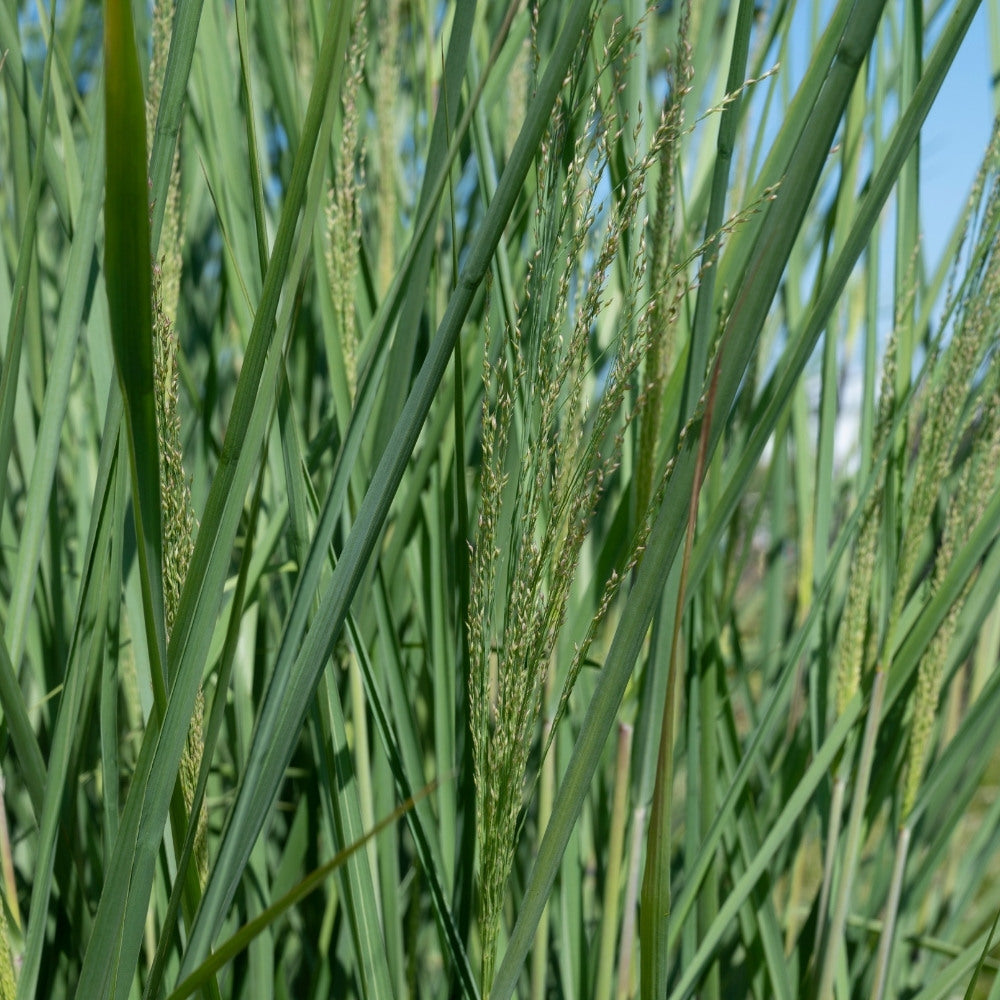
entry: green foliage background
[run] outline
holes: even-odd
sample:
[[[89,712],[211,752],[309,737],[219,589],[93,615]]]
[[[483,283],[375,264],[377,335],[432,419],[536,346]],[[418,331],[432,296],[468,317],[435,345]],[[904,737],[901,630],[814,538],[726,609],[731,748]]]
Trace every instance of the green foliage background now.
[[[707,997],[1000,996],[994,944],[1000,816],[997,782],[1000,531],[1000,257],[1000,138],[996,135],[940,260],[922,248],[920,129],[981,5],[1000,73],[1000,11],[989,1],[642,3],[208,2],[23,5],[0,1],[0,348],[0,691],[2,768],[0,997]],[[861,381],[860,421],[849,462],[835,457],[848,377]],[[891,330],[878,308],[891,288]]]

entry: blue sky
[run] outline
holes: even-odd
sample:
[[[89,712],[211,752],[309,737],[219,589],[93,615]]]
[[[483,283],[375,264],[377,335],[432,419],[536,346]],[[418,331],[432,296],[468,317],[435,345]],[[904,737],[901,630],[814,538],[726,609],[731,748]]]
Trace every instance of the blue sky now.
[[[921,198],[922,226],[929,259],[936,260],[958,215],[962,210],[991,134],[994,113],[991,98],[987,5],[997,0],[987,0],[979,11],[925,124],[922,134],[922,187]]]
[[[927,261],[937,259],[965,203],[970,187],[981,162],[992,130],[993,116],[990,75],[988,6],[997,5],[1000,0],[984,0],[928,116],[921,134],[921,225]],[[795,86],[805,71],[811,37],[821,29],[813,25],[814,6],[799,2],[793,14],[793,39],[801,37],[801,44],[792,46],[790,52],[790,79]],[[931,50],[943,25],[956,5],[946,0],[924,39],[925,59]],[[896,110],[887,108],[883,128],[889,129]],[[827,17],[836,0],[824,0],[822,7]],[[900,0],[890,0],[889,8],[895,5],[898,18]]]

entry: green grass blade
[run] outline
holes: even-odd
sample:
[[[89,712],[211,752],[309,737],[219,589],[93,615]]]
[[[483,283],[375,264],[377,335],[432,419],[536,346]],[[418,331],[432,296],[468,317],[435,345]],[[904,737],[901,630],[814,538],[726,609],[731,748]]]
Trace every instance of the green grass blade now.
[[[856,721],[857,712],[845,711],[832,728],[828,737],[811,762],[807,772],[787,800],[783,809],[761,846],[759,851],[742,876],[729,892],[713,924],[704,935],[692,960],[682,971],[680,979],[670,994],[671,1000],[691,996],[704,970],[734,918],[760,878],[767,870],[774,855],[794,828],[794,820],[800,815],[819,784],[825,777]],[[856,697],[854,704],[860,709],[860,698]]]
[[[461,0],[456,5],[444,67],[444,79],[427,154],[427,166],[417,205],[417,215],[439,204],[434,188],[439,172],[446,169],[448,161],[449,134],[457,118],[477,7],[476,0]],[[400,328],[391,350],[386,372],[387,384],[393,386],[406,386],[410,383],[419,325],[409,319],[419,315],[425,295],[434,253],[433,226],[420,243],[400,315],[409,318]],[[405,397],[402,392],[387,392],[379,412],[375,449],[377,456],[387,441],[397,421]]]
[[[48,768],[44,799],[39,821],[39,841],[35,864],[35,880],[32,887],[31,912],[18,988],[18,1000],[24,1000],[35,995],[48,927],[47,917],[61,826],[61,813],[66,787],[74,778],[69,766],[86,680],[80,656],[72,657],[59,704],[59,712],[47,760]],[[114,382],[107,409],[106,432],[102,442],[91,523],[88,535],[84,564],[86,569],[74,631],[74,646],[83,629],[87,610],[85,602],[91,590],[88,582],[98,575],[109,546],[107,534],[114,519],[112,511],[116,462],[122,460],[118,450],[123,403],[118,385]]]
[[[144,612],[154,694],[159,714],[165,712],[167,683],[164,668],[166,648],[162,585],[162,547],[158,440],[153,379],[152,264],[150,245],[145,106],[130,0],[107,0],[105,11],[105,278],[116,366],[123,393],[128,430],[135,520],[137,529]]]
[[[363,836],[341,851],[267,908],[230,938],[213,950],[212,956],[181,982],[166,1000],[183,1000],[205,985],[219,970],[247,947],[251,940],[274,923],[286,912],[303,898],[320,887],[328,877],[373,838],[392,825],[414,805],[412,799],[398,807],[388,816],[381,820]]]

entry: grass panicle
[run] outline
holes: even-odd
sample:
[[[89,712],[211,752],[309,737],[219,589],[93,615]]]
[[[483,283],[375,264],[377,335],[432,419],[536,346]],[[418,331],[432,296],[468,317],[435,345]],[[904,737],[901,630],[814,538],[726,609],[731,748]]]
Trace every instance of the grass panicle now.
[[[996,138],[983,165],[991,164],[991,170],[981,172],[978,184],[982,184],[989,172],[990,187],[980,191],[980,223],[973,250],[978,266],[968,275],[956,309],[955,331],[939,367],[940,385],[928,395],[914,479],[914,507],[936,501],[942,485],[951,478],[953,458],[960,445],[966,455],[948,504],[929,582],[931,595],[939,586],[954,559],[961,540],[973,530],[996,484],[998,428],[998,358],[991,332],[1000,297],[1000,262],[996,242],[1000,195],[994,163],[998,147]],[[942,673],[953,641],[959,615],[973,582],[970,578],[960,598],[952,606],[920,663],[913,699],[913,717],[904,777],[902,816],[908,817],[915,802],[937,710]],[[965,399],[978,382],[983,396],[970,414]]]
[[[377,210],[379,214],[378,231],[381,235],[377,251],[377,281],[379,289],[388,289],[393,277],[396,254],[395,237],[399,207],[397,188],[397,170],[399,147],[398,124],[393,116],[379,116],[376,138],[377,153],[379,162]],[[401,83],[401,64],[399,53],[402,13],[402,4],[397,0],[387,0],[380,15],[378,35],[379,53],[374,85],[376,106],[391,107],[398,95]]]
[[[343,119],[333,181],[329,188],[326,210],[328,241],[326,261],[332,303],[339,333],[346,382],[352,399],[356,394],[359,347],[354,301],[354,291],[359,271],[362,224],[360,198],[365,186],[363,145],[360,135],[360,91],[364,77],[364,59],[367,49],[367,3],[358,5],[352,30],[348,71],[341,94]]]

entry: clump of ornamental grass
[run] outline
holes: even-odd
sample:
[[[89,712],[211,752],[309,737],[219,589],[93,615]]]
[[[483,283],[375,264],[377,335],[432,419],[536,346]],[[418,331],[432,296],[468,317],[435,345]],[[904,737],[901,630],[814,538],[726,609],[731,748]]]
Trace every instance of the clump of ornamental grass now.
[[[872,609],[878,539],[886,529],[882,522],[889,482],[885,482],[867,499],[836,648],[836,708],[842,713],[877,663],[894,649],[905,608],[926,561],[927,535],[963,440],[968,452],[952,493],[929,577],[917,594],[921,602],[933,596],[948,574],[961,541],[975,526],[996,483],[996,464],[1000,449],[1000,433],[997,426],[997,362],[995,354],[980,382],[986,404],[970,407],[976,382],[991,349],[1000,281],[995,235],[1000,214],[997,185],[983,198],[985,180],[996,161],[996,138],[973,192],[970,205],[985,205],[984,218],[958,298],[949,293],[945,316],[956,315],[952,337],[940,358],[931,357],[918,416],[919,433],[910,483],[896,502],[902,521],[893,590],[885,596],[889,615],[878,629]],[[938,629],[918,665],[902,779],[896,854],[876,960],[874,996],[881,997],[885,989],[911,834],[910,821],[928,755],[941,684],[960,613],[975,578],[970,578]],[[837,903],[824,957],[820,995],[828,995],[851,887],[861,813],[857,800],[866,794],[867,774],[881,710],[883,683],[872,684],[871,704],[858,769]],[[834,785],[824,878],[820,899],[817,944],[821,941],[831,883],[849,760],[843,759]],[[874,452],[877,456],[887,442],[894,409],[895,336],[887,353]],[[886,663],[875,678],[884,680]],[[909,296],[900,309],[910,308]]]
[[[632,421],[654,430],[640,446],[647,474],[638,492],[636,530],[609,574],[582,639],[575,643],[541,753],[546,756],[584,663],[619,590],[640,559],[673,465],[661,455],[663,388],[671,367],[671,348],[685,297],[702,277],[688,271],[709,250],[708,242],[680,260],[676,235],[676,174],[684,125],[683,104],[691,78],[690,53],[681,40],[669,94],[647,150],[637,149],[641,126],[635,126],[622,178],[603,203],[597,194],[608,177],[611,153],[620,147],[626,125],[612,109],[621,87],[606,99],[599,82],[591,89],[585,122],[569,154],[566,139],[572,101],[561,105],[541,149],[533,252],[516,327],[507,329],[497,361],[488,336],[485,353],[480,512],[472,565],[468,625],[470,641],[470,711],[476,779],[483,987],[487,995],[492,981],[505,887],[514,858],[528,755],[534,743],[551,655],[561,632],[578,562],[599,502],[617,468]],[[595,360],[590,345],[594,334],[610,317],[618,334]],[[640,216],[649,179],[658,170],[655,220]],[[714,245],[761,207],[756,202],[720,226]],[[681,433],[681,441],[703,419],[707,400],[703,394]],[[627,49],[637,34],[612,34],[604,55]]]
[[[972,259],[955,300],[946,303],[946,315],[957,315],[952,337],[940,361],[930,366],[931,376],[920,417],[918,442],[910,495],[904,503],[904,521],[899,556],[895,572],[896,585],[889,617],[890,629],[899,621],[910,593],[926,539],[926,533],[942,489],[950,473],[959,439],[971,428],[967,402],[978,371],[991,347],[997,311],[997,269],[995,236],[1000,218],[1000,197],[995,176],[990,191],[985,191],[986,180],[995,170],[1000,140],[996,133],[970,197],[970,205],[983,205],[983,216],[977,236],[973,242]]]
[[[995,171],[1000,150],[1000,132],[996,132],[986,162],[988,169],[979,173],[970,204],[982,203],[983,213],[973,251],[972,267],[967,271],[959,299],[954,333],[941,365],[940,384],[929,392],[912,495],[924,505],[925,521],[908,524],[909,547],[917,551],[938,495],[951,470],[953,457],[963,441],[968,452],[948,507],[930,580],[928,597],[933,596],[950,568],[960,542],[971,533],[996,485],[997,460],[1000,444],[1000,362],[993,342],[1000,308],[1000,248],[995,237],[1000,223],[1000,178]],[[904,820],[912,810],[924,768],[938,702],[942,674],[961,608],[973,582],[969,580],[938,630],[918,668],[905,773],[902,813]],[[986,358],[990,364],[981,379],[983,403],[970,411],[967,399]],[[990,190],[983,195],[987,173],[992,173]]]
[[[368,44],[366,23],[367,3],[363,1],[359,6],[354,22],[347,60],[347,69],[341,94],[343,115],[341,133],[332,183],[328,187],[326,213],[328,243],[325,256],[332,303],[348,389],[352,398],[357,393],[358,337],[354,306],[354,289],[359,267],[362,217],[360,196],[364,186],[363,144],[359,136],[360,126],[359,96],[364,76],[364,59]]]
[[[618,465],[625,431],[646,397],[641,391],[630,396],[654,330],[658,299],[641,300],[648,263],[645,226],[638,226],[629,256],[623,250],[644,199],[646,175],[676,138],[678,120],[664,114],[648,151],[633,158],[620,185],[603,203],[598,196],[624,127],[598,81],[592,88],[582,117],[570,101],[560,104],[540,150],[533,254],[515,327],[507,328],[497,361],[489,337],[485,353],[480,510],[472,564],[468,628],[470,643],[470,707],[476,786],[483,990],[488,994],[494,971],[502,905],[515,851],[527,760],[538,725],[544,682],[561,628],[581,552],[599,500]],[[571,663],[560,704],[564,708],[590,641],[641,546],[641,533],[609,580],[585,641]],[[591,341],[612,301],[608,286],[620,275],[615,325],[619,332],[602,377],[596,377]],[[633,38],[613,34],[605,56]],[[571,123],[585,121],[570,147]]]
[[[994,397],[976,422],[971,452],[964,466],[948,508],[930,582],[929,597],[937,592],[949,570],[960,544],[976,526],[988,499],[996,487],[997,471],[1000,460],[1000,405],[997,401],[997,365],[994,361],[990,375]],[[913,712],[904,775],[901,814],[906,821],[914,807],[931,744],[944,670],[951,650],[960,613],[974,582],[973,576],[967,582],[938,629],[920,663],[913,695]]]
[[[982,207],[983,215],[957,300],[949,293],[946,315],[956,314],[952,338],[926,394],[910,506],[905,531],[898,588],[893,610],[901,614],[910,571],[918,564],[930,518],[952,470],[956,453],[967,453],[944,516],[944,523],[924,595],[929,600],[941,587],[953,563],[961,542],[976,526],[997,486],[997,470],[1000,457],[1000,362],[992,342],[1000,307],[1000,250],[995,239],[1000,218],[1000,184],[996,172],[1000,135],[996,132],[971,195],[970,207]],[[960,614],[974,583],[973,573],[951,605],[920,660],[911,700],[912,707],[902,778],[896,856],[877,957],[874,996],[881,997],[886,990],[906,864],[912,835],[913,815],[931,747],[945,669],[951,653]],[[988,358],[987,368],[980,381],[982,403],[970,407],[978,374]],[[993,185],[984,195],[988,175]],[[958,260],[951,280],[957,279]]]

